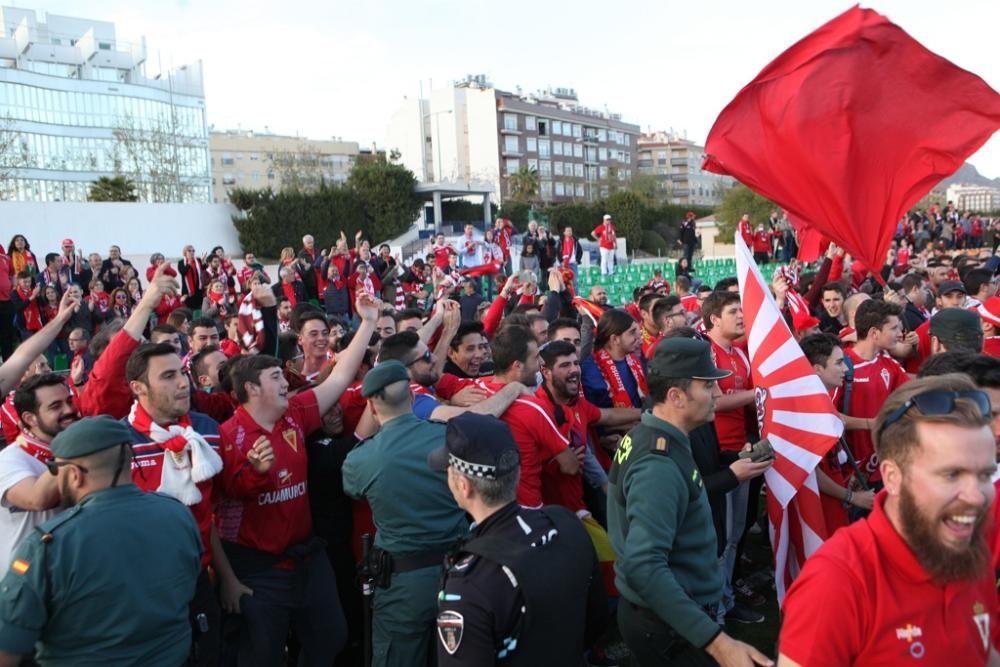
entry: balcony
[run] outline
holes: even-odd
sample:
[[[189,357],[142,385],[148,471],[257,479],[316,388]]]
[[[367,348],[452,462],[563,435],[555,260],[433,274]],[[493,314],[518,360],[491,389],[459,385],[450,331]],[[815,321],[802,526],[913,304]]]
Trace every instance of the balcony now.
[[[676,188],[672,190],[672,196],[675,197],[681,197],[681,198],[690,196],[690,190],[686,188]]]
[[[523,133],[515,128],[500,127],[500,133],[503,135],[519,135]]]
[[[687,158],[682,158],[672,157],[670,161],[671,166],[687,166],[691,161]]]

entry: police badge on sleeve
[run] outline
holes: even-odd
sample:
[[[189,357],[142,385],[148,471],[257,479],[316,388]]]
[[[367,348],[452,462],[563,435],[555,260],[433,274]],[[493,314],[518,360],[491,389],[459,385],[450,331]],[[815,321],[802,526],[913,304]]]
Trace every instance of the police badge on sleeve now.
[[[442,644],[449,655],[454,655],[458,649],[462,639],[464,628],[464,618],[462,614],[454,611],[442,611],[437,618],[437,628],[439,637]]]

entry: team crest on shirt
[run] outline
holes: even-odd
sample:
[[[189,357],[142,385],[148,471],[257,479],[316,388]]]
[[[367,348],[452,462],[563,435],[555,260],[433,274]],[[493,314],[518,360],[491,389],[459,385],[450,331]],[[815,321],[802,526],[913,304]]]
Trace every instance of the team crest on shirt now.
[[[291,447],[294,452],[297,452],[297,433],[295,429],[288,429],[282,432],[283,437],[286,443]]]
[[[278,476],[279,482],[283,486],[291,483],[292,478],[292,474],[287,469],[283,469],[278,472]]]
[[[907,624],[906,626],[895,630],[897,639],[906,641],[910,655],[915,659],[919,659],[923,657],[925,653],[925,648],[923,644],[919,639],[922,635],[922,629],[918,626],[911,624]]]
[[[766,414],[766,405],[768,397],[768,393],[766,389],[762,387],[754,387],[755,396],[754,394],[758,428],[763,432]]]
[[[989,651],[989,616],[984,605],[977,601],[973,609],[973,619],[979,632],[985,650]]]
[[[442,611],[437,618],[437,627],[440,640],[445,649],[449,655],[454,655],[458,649],[462,639],[464,628],[464,616],[456,611]]]
[[[887,369],[883,368],[880,372],[880,376],[884,384],[886,389],[888,390],[890,386],[890,375]]]

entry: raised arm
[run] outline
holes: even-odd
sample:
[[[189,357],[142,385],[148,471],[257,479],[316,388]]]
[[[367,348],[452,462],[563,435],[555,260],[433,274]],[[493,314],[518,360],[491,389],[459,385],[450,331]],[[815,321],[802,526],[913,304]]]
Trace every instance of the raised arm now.
[[[80,299],[77,290],[67,290],[62,297],[57,315],[36,333],[21,343],[14,352],[0,367],[0,394],[5,395],[18,383],[30,364],[51,345],[57,336],[79,307]]]
[[[375,326],[375,322],[382,306],[381,302],[365,293],[361,293],[357,298],[356,311],[361,318],[361,323],[350,344],[343,352],[338,353],[335,367],[326,380],[314,389],[320,414],[325,414],[353,381],[360,366]]]

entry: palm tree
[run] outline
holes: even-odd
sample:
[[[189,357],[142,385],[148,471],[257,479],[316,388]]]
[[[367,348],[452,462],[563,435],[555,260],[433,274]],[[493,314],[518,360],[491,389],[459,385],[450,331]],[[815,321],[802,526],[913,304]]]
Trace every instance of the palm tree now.
[[[537,197],[539,190],[539,184],[537,171],[526,166],[521,166],[517,172],[508,176],[508,186],[510,194],[510,198],[514,201],[528,203]]]
[[[134,202],[139,200],[136,192],[136,185],[134,181],[124,176],[107,177],[105,176],[92,183],[88,195],[88,200],[96,202]]]

